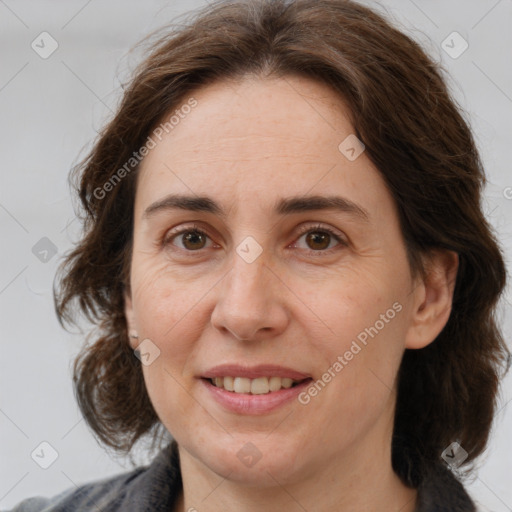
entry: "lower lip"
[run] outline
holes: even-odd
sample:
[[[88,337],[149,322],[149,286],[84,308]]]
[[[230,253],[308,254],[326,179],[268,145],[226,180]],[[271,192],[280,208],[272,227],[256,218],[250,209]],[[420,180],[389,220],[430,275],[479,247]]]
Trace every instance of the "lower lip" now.
[[[201,381],[213,398],[222,406],[231,412],[248,415],[259,415],[268,413],[292,401],[311,383],[311,379],[306,380],[293,387],[265,394],[257,395],[239,393],[231,392],[215,386],[207,379],[202,378]]]

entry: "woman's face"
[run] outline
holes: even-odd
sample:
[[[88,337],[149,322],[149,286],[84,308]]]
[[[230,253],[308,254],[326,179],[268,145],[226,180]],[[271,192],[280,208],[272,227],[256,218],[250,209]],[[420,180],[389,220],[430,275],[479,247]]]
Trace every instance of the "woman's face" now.
[[[295,481],[350,462],[355,470],[389,453],[393,423],[395,381],[401,358],[412,336],[413,314],[421,298],[410,271],[395,205],[377,169],[356,143],[346,107],[335,93],[322,84],[292,76],[281,79],[247,79],[241,82],[222,82],[194,91],[195,108],[179,108],[179,120],[151,137],[156,143],[142,163],[136,193],[131,289],[125,308],[130,328],[138,332],[144,376],[149,396],[161,421],[195,463],[231,479],[256,484]]]

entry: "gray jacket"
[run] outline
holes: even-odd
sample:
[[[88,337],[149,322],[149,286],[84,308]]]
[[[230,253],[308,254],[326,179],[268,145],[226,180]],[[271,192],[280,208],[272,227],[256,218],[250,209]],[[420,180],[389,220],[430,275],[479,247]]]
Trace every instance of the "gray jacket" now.
[[[52,498],[35,497],[24,500],[10,512],[168,512],[172,510],[182,489],[182,485],[177,444],[173,442],[160,452],[149,466],[141,467],[126,473],[70,489]],[[418,487],[418,505],[415,512],[475,512],[476,508],[461,484],[450,471],[440,463]]]

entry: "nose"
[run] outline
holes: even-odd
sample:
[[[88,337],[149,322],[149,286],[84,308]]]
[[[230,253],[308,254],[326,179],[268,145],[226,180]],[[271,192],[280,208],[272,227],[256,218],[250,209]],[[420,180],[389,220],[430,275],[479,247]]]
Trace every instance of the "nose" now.
[[[287,310],[284,303],[286,296],[286,287],[273,270],[266,265],[262,256],[249,264],[236,254],[233,267],[219,284],[220,290],[211,318],[212,325],[217,329],[232,336],[241,341],[255,341],[272,338],[279,335],[285,330],[289,320]]]

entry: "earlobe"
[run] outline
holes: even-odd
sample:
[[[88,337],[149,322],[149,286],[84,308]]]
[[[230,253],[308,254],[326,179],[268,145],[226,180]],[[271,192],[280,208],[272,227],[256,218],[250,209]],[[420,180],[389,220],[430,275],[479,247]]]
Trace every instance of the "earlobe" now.
[[[459,261],[457,253],[447,250],[439,250],[435,249],[429,254],[424,274],[414,291],[415,299],[412,314],[411,324],[406,336],[406,348],[413,349],[423,348],[433,342],[445,326],[448,321],[452,308],[453,296]]]

